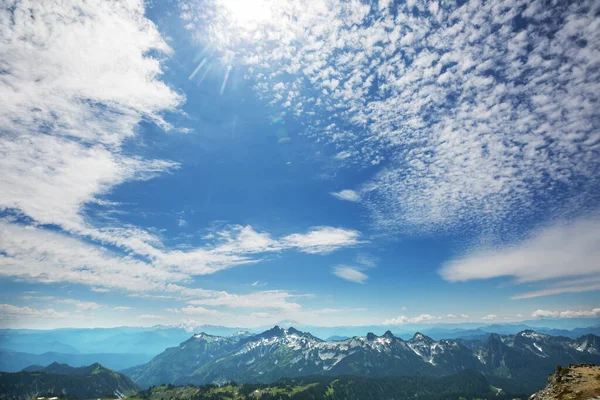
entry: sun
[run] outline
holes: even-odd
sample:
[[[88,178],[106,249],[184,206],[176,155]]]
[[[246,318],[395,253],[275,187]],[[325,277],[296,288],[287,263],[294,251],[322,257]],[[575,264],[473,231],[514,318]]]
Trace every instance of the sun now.
[[[233,22],[243,27],[250,28],[259,26],[269,21],[272,17],[272,1],[266,0],[218,0],[217,4],[222,7],[224,12],[230,17]]]

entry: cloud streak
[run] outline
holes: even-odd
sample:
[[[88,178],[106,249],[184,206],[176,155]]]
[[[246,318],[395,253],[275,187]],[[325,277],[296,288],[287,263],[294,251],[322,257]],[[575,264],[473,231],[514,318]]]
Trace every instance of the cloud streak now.
[[[331,192],[330,194],[336,198],[340,200],[350,201],[353,202],[357,202],[360,200],[360,196],[356,191],[352,190],[341,190],[343,191],[335,192]]]
[[[566,223],[560,222],[540,229],[522,242],[509,246],[475,252],[458,258],[445,264],[439,272],[442,277],[451,282],[507,277],[514,277],[517,283],[545,282],[547,288],[514,296],[513,299],[530,298],[563,293],[570,293],[599,290],[600,282],[596,277],[600,272],[600,249],[598,245],[600,238],[600,220],[596,213]],[[565,280],[578,277],[588,278]]]
[[[537,310],[532,313],[532,317],[537,318],[591,318],[600,317],[600,308],[594,308],[587,310],[565,310],[561,311],[555,310]]]
[[[347,280],[351,282],[363,284],[368,278],[368,276],[355,267],[343,265],[339,265],[334,267],[332,271],[333,274],[343,279]]]

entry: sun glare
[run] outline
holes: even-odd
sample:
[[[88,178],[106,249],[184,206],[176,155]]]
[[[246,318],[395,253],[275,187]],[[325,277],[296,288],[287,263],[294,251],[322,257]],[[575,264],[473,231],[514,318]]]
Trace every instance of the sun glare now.
[[[266,22],[272,17],[271,6],[272,6],[271,1],[267,0],[221,0],[217,3],[223,7],[225,11],[231,18],[234,22],[244,27],[253,27]]]

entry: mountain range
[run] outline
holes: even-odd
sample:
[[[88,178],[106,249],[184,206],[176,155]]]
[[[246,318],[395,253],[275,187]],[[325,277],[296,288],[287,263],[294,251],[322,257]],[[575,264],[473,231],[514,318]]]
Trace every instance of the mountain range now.
[[[38,365],[47,366],[55,362],[67,364],[74,367],[80,367],[89,365],[95,363],[99,363],[113,370],[119,370],[142,364],[149,361],[153,358],[154,354],[122,353],[93,353],[89,354],[75,353],[75,354],[55,352],[48,352],[41,354],[34,354],[21,352],[7,351],[0,350],[0,371],[7,372],[16,372],[20,371],[24,368],[33,364]]]
[[[131,379],[124,375],[106,368],[97,363],[84,367],[72,367],[66,364],[53,363],[46,367],[34,365],[27,367],[22,372],[8,373],[0,373],[0,397],[7,399],[28,399],[40,396],[64,396],[70,398],[79,398],[122,397],[127,394],[133,394],[140,390]]]
[[[587,362],[600,363],[600,338],[590,334],[576,339],[552,336],[529,330],[512,335],[491,334],[483,340],[435,340],[417,331],[408,341],[398,338],[389,331],[380,336],[371,333],[339,341],[324,341],[307,332],[303,332],[291,327],[287,329],[277,326],[259,334],[245,337],[223,337],[202,333],[196,334],[176,347],[169,348],[146,364],[122,371],[142,387],[164,383],[191,384],[222,383],[233,380],[239,382],[273,382],[283,378],[291,378],[312,375],[339,376],[343,375],[364,376],[397,376],[401,375],[442,376],[465,370],[473,370],[483,373],[494,386],[518,393],[531,393],[543,387],[547,376],[556,365],[574,362]]]

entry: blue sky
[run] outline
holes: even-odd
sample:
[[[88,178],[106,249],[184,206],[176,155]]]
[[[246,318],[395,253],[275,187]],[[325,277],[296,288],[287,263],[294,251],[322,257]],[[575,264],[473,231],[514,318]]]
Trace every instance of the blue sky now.
[[[547,317],[600,317],[599,121],[600,63],[599,5],[591,0],[543,6],[541,1],[480,2],[392,1],[213,0],[149,2],[134,1],[71,5],[47,0],[30,3],[20,1],[0,14],[8,29],[1,39],[3,64],[0,151],[0,312],[3,327],[39,327],[201,324],[254,327],[289,320],[315,325],[383,325],[515,321]]]

